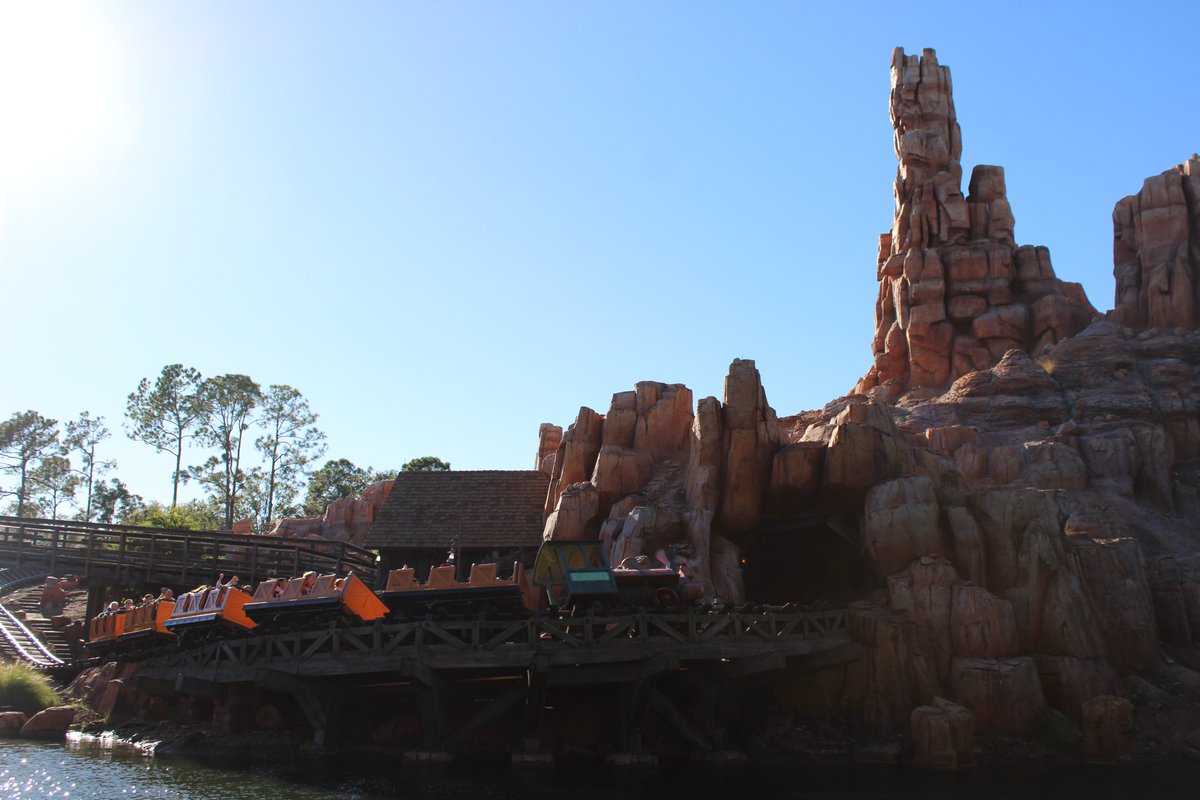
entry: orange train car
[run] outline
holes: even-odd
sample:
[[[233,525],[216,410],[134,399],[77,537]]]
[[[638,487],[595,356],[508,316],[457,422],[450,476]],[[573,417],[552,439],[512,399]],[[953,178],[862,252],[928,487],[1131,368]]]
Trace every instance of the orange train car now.
[[[170,617],[164,621],[165,628],[173,633],[178,634],[188,631],[221,627],[237,630],[251,630],[257,624],[246,615],[244,608],[251,598],[248,594],[236,588],[222,587],[204,587],[179,596]]]
[[[355,575],[351,573],[343,578],[332,574],[324,575],[307,574],[299,578],[283,579],[268,579],[259,583],[253,596],[245,607],[245,612],[250,619],[260,622],[288,617],[317,616],[327,612],[333,612],[365,622],[379,619],[387,615],[389,608]]]
[[[87,647],[97,649],[114,646],[120,634],[124,634],[127,612],[123,610],[103,612],[89,621]]]
[[[413,568],[405,567],[389,571],[387,584],[379,596],[391,610],[398,613],[409,611],[427,611],[437,608],[466,608],[489,607],[501,610],[518,610],[531,607],[529,582],[522,564],[515,561],[509,577],[498,577],[495,563],[473,564],[468,580],[464,582],[455,580],[455,568],[452,563],[431,567],[427,582],[422,584],[416,580]]]
[[[170,617],[176,605],[176,601],[163,599],[145,603],[125,612],[124,632],[118,635],[118,640],[122,642],[175,636],[165,625],[166,620]]]

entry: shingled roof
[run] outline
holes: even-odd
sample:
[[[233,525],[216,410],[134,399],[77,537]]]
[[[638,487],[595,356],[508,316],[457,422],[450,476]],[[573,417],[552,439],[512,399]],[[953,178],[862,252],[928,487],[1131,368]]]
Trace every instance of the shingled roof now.
[[[365,547],[379,549],[416,548],[449,548],[457,537],[459,548],[512,549],[540,545],[543,529],[543,511],[549,480],[547,475],[539,471],[443,471],[401,473],[366,538]]]

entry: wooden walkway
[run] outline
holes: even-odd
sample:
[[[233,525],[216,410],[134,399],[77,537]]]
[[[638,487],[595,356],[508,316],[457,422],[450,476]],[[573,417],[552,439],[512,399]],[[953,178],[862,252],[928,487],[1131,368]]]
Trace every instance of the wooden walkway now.
[[[318,744],[334,743],[338,709],[347,699],[386,687],[382,699],[398,685],[405,686],[419,709],[424,749],[454,751],[496,720],[524,709],[527,749],[536,749],[545,693],[558,687],[615,687],[614,708],[620,707],[620,749],[636,753],[642,715],[652,709],[693,746],[702,750],[722,749],[721,706],[729,707],[731,692],[749,676],[786,669],[792,672],[816,671],[860,658],[860,649],[848,639],[846,610],[811,612],[636,614],[586,617],[533,616],[509,620],[379,622],[355,627],[329,626],[318,630],[266,632],[170,650],[144,660],[136,678],[139,690],[167,694],[186,692],[220,700],[234,683],[293,694],[308,717]],[[708,724],[696,727],[657,684],[671,674],[700,681]],[[470,707],[477,710],[467,722],[449,730],[447,708],[467,685],[494,687],[495,696],[480,710],[477,696]]]
[[[296,576],[309,569],[327,573],[356,572],[369,586],[373,583],[376,566],[374,552],[342,542],[289,539],[214,531],[183,531],[130,526],[0,516],[0,566],[18,570],[35,567],[57,575],[72,573],[87,576],[90,582],[119,582],[126,585],[185,586],[213,581],[219,572],[238,576],[248,586],[269,577]]]

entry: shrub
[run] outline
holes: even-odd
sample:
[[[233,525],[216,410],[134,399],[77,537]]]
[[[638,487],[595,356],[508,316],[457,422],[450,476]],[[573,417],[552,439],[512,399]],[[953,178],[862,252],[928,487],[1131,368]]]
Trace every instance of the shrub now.
[[[9,707],[23,712],[31,716],[42,709],[59,704],[59,697],[46,676],[18,663],[0,663],[0,707]]]

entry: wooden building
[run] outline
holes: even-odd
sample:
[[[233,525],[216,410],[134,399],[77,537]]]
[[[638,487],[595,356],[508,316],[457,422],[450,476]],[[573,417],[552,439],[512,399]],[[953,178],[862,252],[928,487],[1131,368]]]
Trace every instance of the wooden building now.
[[[365,546],[380,552],[381,574],[406,565],[415,568],[417,576],[423,580],[431,566],[445,562],[449,553],[454,550],[460,579],[466,579],[471,563],[497,561],[503,574],[518,557],[529,563],[542,541],[544,505],[550,479],[541,471],[444,471],[440,472],[401,472],[366,537]]]

